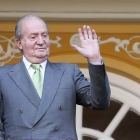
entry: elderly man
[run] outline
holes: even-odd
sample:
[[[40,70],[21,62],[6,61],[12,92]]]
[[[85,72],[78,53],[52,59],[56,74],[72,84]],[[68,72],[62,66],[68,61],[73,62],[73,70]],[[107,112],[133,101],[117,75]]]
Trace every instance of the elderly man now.
[[[71,46],[75,49],[82,55],[87,58],[90,73],[91,83],[89,83],[80,71],[76,64],[56,63],[51,63],[48,59],[50,51],[50,43],[48,31],[48,28],[44,21],[38,17],[34,15],[26,15],[19,20],[16,26],[15,35],[15,40],[17,45],[23,54],[22,60],[18,63],[13,65],[8,65],[0,68],[0,139],[37,139],[60,140],[72,139],[76,140],[77,138],[75,126],[75,112],[76,104],[82,105],[89,108],[94,109],[104,109],[108,107],[110,102],[110,89],[105,69],[104,63],[101,57],[98,44],[97,37],[95,30],[91,30],[89,26],[83,26],[84,36],[81,29],[78,30],[81,43],[83,47],[79,47],[75,45]]]

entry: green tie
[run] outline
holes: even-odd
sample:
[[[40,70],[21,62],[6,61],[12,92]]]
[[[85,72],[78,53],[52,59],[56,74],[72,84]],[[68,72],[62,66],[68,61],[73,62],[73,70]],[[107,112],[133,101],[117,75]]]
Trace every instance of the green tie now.
[[[34,70],[35,68],[35,71],[32,77],[32,80],[35,87],[37,91],[40,98],[42,97],[43,85],[43,79],[42,74],[40,70],[40,64],[31,64],[31,66]]]

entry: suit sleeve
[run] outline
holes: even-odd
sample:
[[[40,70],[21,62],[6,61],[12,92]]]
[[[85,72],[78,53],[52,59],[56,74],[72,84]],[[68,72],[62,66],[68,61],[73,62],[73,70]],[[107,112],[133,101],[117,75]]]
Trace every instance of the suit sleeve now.
[[[0,92],[0,139],[4,139],[4,135],[3,122],[3,105],[2,94]]]
[[[102,109],[106,109],[110,104],[110,89],[107,75],[106,73],[104,64],[102,65],[93,65],[89,63],[88,65],[89,67],[90,82],[87,81],[87,80],[81,72],[77,66],[75,66],[75,76],[76,94],[76,100],[77,104],[82,105],[89,108],[94,109],[98,109],[98,110]]]
[[[2,89],[2,85],[1,87],[2,83],[2,79],[4,78],[5,74],[3,71],[2,72],[0,68],[0,139],[4,139],[4,135],[3,122],[3,116],[4,112],[3,107],[3,102]]]

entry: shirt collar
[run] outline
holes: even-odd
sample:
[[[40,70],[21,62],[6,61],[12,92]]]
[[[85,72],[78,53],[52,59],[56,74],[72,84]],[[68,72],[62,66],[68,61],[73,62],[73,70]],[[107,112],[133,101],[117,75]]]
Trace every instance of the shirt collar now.
[[[29,70],[32,63],[30,62],[23,56],[23,61],[27,69],[28,70]],[[43,69],[44,71],[47,63],[47,60],[43,61],[45,62],[40,63],[40,64]]]

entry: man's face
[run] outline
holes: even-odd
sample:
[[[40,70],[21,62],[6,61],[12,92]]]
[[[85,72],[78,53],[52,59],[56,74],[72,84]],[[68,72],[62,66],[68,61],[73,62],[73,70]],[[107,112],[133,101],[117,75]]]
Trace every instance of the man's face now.
[[[16,41],[19,48],[23,50],[23,54],[28,61],[32,63],[40,63],[44,61],[48,58],[50,51],[50,42],[48,32],[48,30],[44,22],[39,19],[33,18],[28,18],[30,19],[25,19],[22,23],[22,39],[21,41],[17,40]]]

